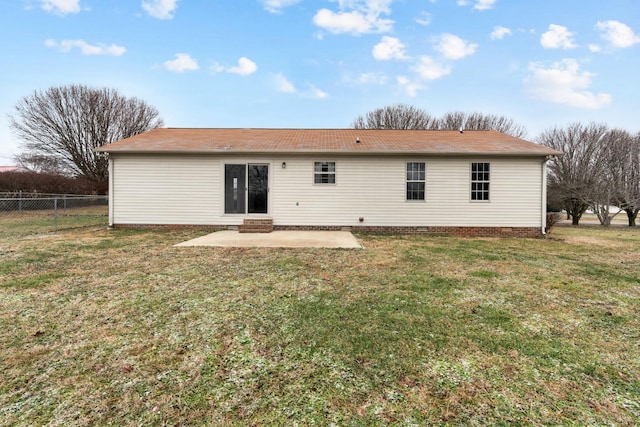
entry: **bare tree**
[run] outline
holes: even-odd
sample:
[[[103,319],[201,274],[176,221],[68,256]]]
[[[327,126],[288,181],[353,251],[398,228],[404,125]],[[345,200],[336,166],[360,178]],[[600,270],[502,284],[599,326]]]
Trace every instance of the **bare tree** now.
[[[445,130],[461,130],[465,129],[465,125],[467,114],[463,112],[459,111],[455,111],[444,114],[441,118],[438,119],[438,129]]]
[[[456,130],[462,129],[467,130],[495,130],[518,138],[522,138],[526,137],[527,132],[525,127],[504,116],[500,116],[491,114],[473,113],[467,113],[457,111],[446,113],[439,121],[439,129]]]
[[[596,193],[603,168],[603,162],[600,150],[602,140],[606,137],[608,130],[607,125],[591,123],[587,125],[575,123],[563,128],[555,127],[545,131],[536,140],[543,145],[562,151],[564,155],[551,158],[549,165],[549,199],[558,200],[571,217],[573,225],[578,225],[582,216],[587,209],[592,206],[598,197]]]
[[[107,180],[108,172],[107,159],[94,153],[94,148],[109,143],[132,136],[163,125],[157,110],[138,98],[126,98],[115,89],[103,88],[98,89],[80,85],[70,85],[50,88],[44,91],[36,91],[18,102],[13,113],[9,115],[9,124],[16,136],[23,141],[24,155],[36,158],[56,159],[64,169],[73,175],[81,176],[99,182]]]
[[[608,169],[609,174],[614,187],[614,192],[612,196],[612,203],[619,207],[626,212],[629,226],[635,226],[637,216],[640,211],[640,133],[633,135],[626,131],[622,130],[613,130],[609,143],[609,147],[610,159]]]
[[[591,208],[598,218],[601,224],[605,226],[609,226],[613,218],[619,214],[623,210],[616,205],[616,196],[619,187],[625,179],[624,172],[620,168],[620,163],[626,155],[621,150],[626,144],[628,133],[625,131],[613,129],[608,129],[601,138],[594,154],[595,159],[593,159],[594,168],[593,173],[596,176],[597,180],[591,192]]]
[[[376,109],[356,118],[352,124],[355,129],[401,129],[414,130],[437,129],[437,120],[427,112],[410,105],[401,104],[394,105]]]
[[[496,130],[519,138],[526,137],[526,128],[516,123],[511,119],[501,116],[477,113],[466,113],[458,111],[446,113],[442,118],[436,118],[425,111],[410,105],[397,104],[372,110],[364,116],[360,116],[353,122],[352,126],[357,129],[401,129],[434,130],[458,130],[462,129],[475,130]]]
[[[37,173],[42,173],[60,175],[66,175],[65,167],[57,157],[40,155],[38,154],[22,153],[14,157],[15,163]]]

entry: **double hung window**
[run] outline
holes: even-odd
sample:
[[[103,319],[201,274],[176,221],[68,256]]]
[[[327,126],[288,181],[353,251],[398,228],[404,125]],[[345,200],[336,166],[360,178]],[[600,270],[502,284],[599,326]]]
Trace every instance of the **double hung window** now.
[[[336,184],[336,173],[335,162],[314,162],[314,184]]]
[[[406,200],[411,201],[424,201],[425,199],[426,176],[425,171],[425,162],[407,162],[406,167]]]
[[[476,163],[475,162],[471,164],[471,201],[489,201],[490,189],[490,163],[485,162],[481,163],[480,162]]]

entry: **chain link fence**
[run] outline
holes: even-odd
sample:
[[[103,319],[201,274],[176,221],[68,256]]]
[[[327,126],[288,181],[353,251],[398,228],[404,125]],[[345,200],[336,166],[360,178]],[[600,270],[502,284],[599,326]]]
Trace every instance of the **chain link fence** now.
[[[49,194],[38,193],[18,192],[4,193],[0,192],[0,238],[15,237],[54,232],[66,229],[101,225],[108,226],[108,196],[84,195]]]

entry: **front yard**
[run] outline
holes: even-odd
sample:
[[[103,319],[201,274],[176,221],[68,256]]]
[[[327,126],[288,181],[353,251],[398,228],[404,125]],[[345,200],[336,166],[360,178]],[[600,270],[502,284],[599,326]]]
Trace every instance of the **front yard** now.
[[[359,236],[366,250],[174,248],[173,244],[198,236],[202,231],[106,230],[98,227],[26,238],[7,238],[0,243],[0,425],[202,425],[277,425],[282,424],[335,425],[539,425],[560,424],[635,425],[640,423],[640,230],[617,227],[556,227],[547,239],[472,239],[420,236]]]

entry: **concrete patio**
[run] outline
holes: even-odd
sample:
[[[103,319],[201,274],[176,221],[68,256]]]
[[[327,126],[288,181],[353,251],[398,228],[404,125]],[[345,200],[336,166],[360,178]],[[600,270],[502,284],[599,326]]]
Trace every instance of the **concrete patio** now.
[[[274,231],[270,233],[240,233],[235,230],[223,230],[174,245],[180,247],[204,246],[219,247],[259,247],[282,248],[342,248],[361,249],[362,246],[352,233],[345,231]]]

